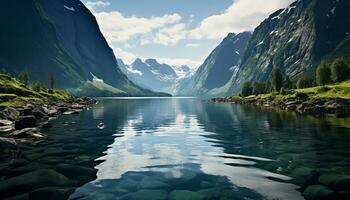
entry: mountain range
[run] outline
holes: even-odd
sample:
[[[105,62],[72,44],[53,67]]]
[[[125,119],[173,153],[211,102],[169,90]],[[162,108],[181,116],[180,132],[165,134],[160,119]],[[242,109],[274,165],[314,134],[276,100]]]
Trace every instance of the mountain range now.
[[[293,82],[304,76],[314,76],[317,65],[323,60],[330,61],[341,56],[349,63],[350,58],[350,0],[297,0],[289,6],[273,13],[251,32],[233,33],[228,34],[223,40],[210,54],[195,72],[186,65],[177,66],[161,63],[154,59],[136,59],[132,64],[128,65],[116,58],[101,32],[95,18],[80,0],[13,0],[2,2],[0,9],[0,68],[5,70],[14,75],[27,71],[30,77],[30,81],[39,81],[48,86],[50,74],[54,75],[57,88],[66,90],[77,95],[100,96],[129,96],[164,95],[168,93],[179,96],[218,96],[238,94],[244,81],[255,81],[266,82],[270,80],[271,73],[273,68],[279,68],[284,76],[289,76]]]
[[[112,96],[123,96],[130,95],[134,96],[155,95],[159,95],[136,85],[126,77],[118,67],[114,54],[100,31],[99,27],[95,18],[80,0],[12,0],[2,2],[0,9],[0,67],[13,75],[17,75],[25,70],[28,73],[31,81],[39,81],[49,86],[49,75],[54,75],[57,88],[69,90],[72,94],[95,96],[95,95]]]
[[[121,59],[117,59],[118,64],[120,68],[127,76],[131,80],[137,84],[145,88],[155,91],[163,92],[171,94],[175,94],[175,88],[176,84],[186,77],[190,75],[191,71],[190,67],[186,65],[178,66],[174,66],[162,63],[163,64],[159,63],[156,59],[148,59],[144,60],[137,58],[134,62],[127,66]]]
[[[282,72],[284,76],[289,76],[295,83],[301,76],[307,76],[314,77],[317,65],[323,60],[330,61],[338,57],[342,57],[349,61],[350,55],[350,8],[350,1],[346,0],[298,0],[286,8],[279,10],[272,14],[259,25],[252,33],[248,32],[237,34],[231,33],[218,45],[199,68],[193,76],[183,80],[176,89],[176,95],[215,96],[238,94],[244,81],[255,81],[266,82],[270,80],[271,73],[273,68],[279,68]]]

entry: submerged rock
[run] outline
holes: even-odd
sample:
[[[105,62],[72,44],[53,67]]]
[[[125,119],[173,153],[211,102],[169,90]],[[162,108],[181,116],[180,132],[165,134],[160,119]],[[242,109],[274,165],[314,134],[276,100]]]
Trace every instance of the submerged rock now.
[[[44,187],[46,188],[41,188],[33,191],[29,193],[29,198],[32,199],[44,199],[48,200],[49,199],[55,200],[62,199],[68,199],[69,195],[75,190],[72,188],[66,188],[48,187]]]
[[[17,148],[17,144],[15,140],[12,138],[10,138],[0,137],[0,149],[1,151],[7,149],[15,149]]]
[[[163,200],[167,199],[167,195],[166,191],[160,190],[139,190],[139,191],[125,195],[121,198],[119,199],[126,200],[159,200]]]
[[[334,193],[334,191],[327,187],[320,185],[312,185],[310,186],[309,186],[304,190],[303,195],[307,200],[311,200],[322,199],[326,198],[330,196]]]
[[[125,189],[129,191],[131,191],[136,190],[138,186],[138,182],[131,179],[125,179],[127,180],[122,180],[119,184],[119,186],[120,188]]]
[[[338,190],[342,190],[349,189],[350,187],[350,176],[339,174],[324,174],[326,175],[321,175],[319,179],[319,182],[334,189]]]
[[[202,195],[198,193],[192,191],[184,190],[173,190],[169,195],[169,200],[201,200],[206,198]]]
[[[64,176],[61,174],[53,170],[45,169],[41,169],[43,170],[39,170],[32,172],[20,175],[0,182],[0,198],[2,198],[16,194],[32,191],[39,188],[51,186],[60,186],[69,184],[69,179]]]
[[[156,189],[165,188],[169,187],[169,185],[165,183],[158,180],[154,180],[153,178],[145,177],[145,179],[144,177],[140,183],[140,188],[147,189]]]

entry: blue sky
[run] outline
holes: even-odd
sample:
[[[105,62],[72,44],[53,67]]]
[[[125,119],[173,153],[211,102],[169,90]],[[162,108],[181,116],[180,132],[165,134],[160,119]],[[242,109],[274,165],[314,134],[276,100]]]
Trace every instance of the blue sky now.
[[[155,58],[162,62],[168,63],[174,65],[187,64],[194,68],[199,66],[209,54],[220,42],[228,33],[233,32],[238,33],[244,31],[251,31],[265,18],[270,14],[280,8],[284,8],[290,4],[293,0],[83,0],[83,2],[92,12],[95,16],[104,35],[117,56],[123,59],[126,63],[130,63],[136,58]]]

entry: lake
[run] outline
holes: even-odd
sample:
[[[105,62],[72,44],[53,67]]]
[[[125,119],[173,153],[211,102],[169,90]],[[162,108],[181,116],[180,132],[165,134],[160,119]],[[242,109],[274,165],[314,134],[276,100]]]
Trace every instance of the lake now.
[[[308,116],[301,116],[293,112],[224,103],[212,103],[208,101],[194,98],[101,98],[95,106],[77,115],[63,116],[52,122],[53,127],[43,132],[49,136],[46,141],[36,144],[21,144],[22,151],[14,160],[11,165],[0,165],[0,197],[26,196],[35,197],[46,195],[51,198],[88,199],[246,199],[311,199],[324,198],[348,199],[350,194],[350,119],[320,118]],[[96,127],[102,121],[106,127],[101,130]],[[34,177],[38,179],[34,183],[28,180]],[[65,126],[63,122],[72,122]]]

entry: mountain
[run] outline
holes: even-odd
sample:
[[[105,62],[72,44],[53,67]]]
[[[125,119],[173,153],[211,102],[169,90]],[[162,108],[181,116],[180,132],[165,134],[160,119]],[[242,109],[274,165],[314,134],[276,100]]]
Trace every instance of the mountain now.
[[[155,59],[147,59],[144,61],[138,58],[130,65],[126,65],[121,59],[117,59],[118,64],[123,72],[126,74],[129,79],[141,86],[149,89],[155,91],[170,93],[173,93],[174,86],[180,78],[184,77],[190,72],[190,68],[186,65],[178,66],[171,66],[167,64],[161,64]]]
[[[271,15],[256,28],[245,52],[238,70],[232,77],[230,83],[230,91],[237,94],[240,90],[241,86],[244,81],[260,81],[265,82],[270,79],[271,72],[274,67],[280,68],[284,75],[290,76],[292,80],[296,80],[302,76],[309,75],[314,76],[316,67],[322,59],[329,60],[339,57],[349,58],[350,52],[350,1],[346,0],[298,0],[285,9],[279,10]]]
[[[223,95],[228,92],[228,88],[225,87],[228,82],[233,75],[237,73],[238,65],[241,57],[244,52],[251,37],[251,32],[244,32],[239,34],[230,33],[211,53],[206,59],[193,76],[183,79],[176,89],[176,95],[182,95],[189,96],[187,95],[204,96],[212,96]]]
[[[0,33],[0,67],[14,75],[16,75],[23,71],[28,71],[31,81],[39,81],[48,85],[49,74],[53,74],[55,78],[56,86],[61,89],[68,89],[73,93],[78,92],[83,95],[85,89],[92,89],[86,92],[90,94],[92,90],[115,89],[106,91],[110,95],[117,91],[114,95],[144,95],[151,94],[150,91],[139,87],[129,80],[121,71],[115,61],[115,57],[112,50],[108,45],[99,28],[95,18],[87,8],[78,0],[12,0],[3,2],[0,11],[0,22],[1,26]]]

